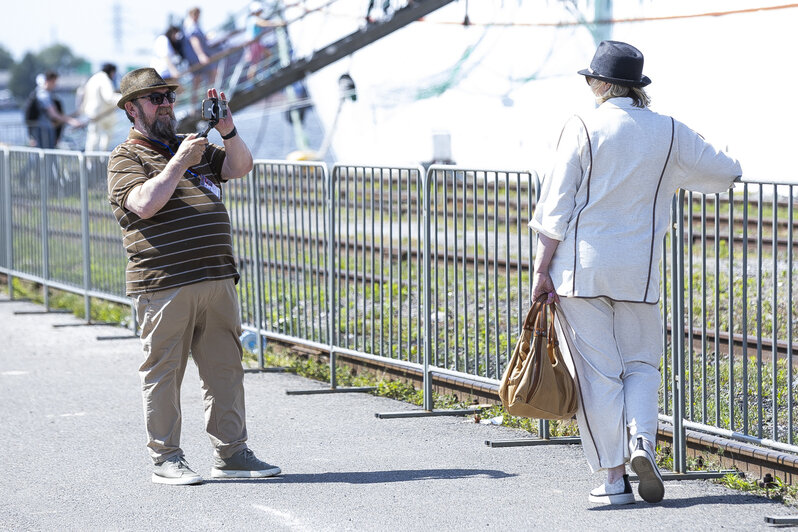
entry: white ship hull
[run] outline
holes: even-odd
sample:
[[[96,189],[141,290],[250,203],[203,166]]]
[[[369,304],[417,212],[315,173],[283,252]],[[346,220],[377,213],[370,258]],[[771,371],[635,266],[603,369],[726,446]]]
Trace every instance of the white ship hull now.
[[[577,19],[594,19],[594,5],[540,0],[473,0],[467,4],[471,26],[463,27],[466,2],[455,2],[433,14],[310,76],[306,82],[323,123],[328,129],[337,124],[331,141],[336,160],[393,164],[415,164],[433,159],[433,134],[441,131],[450,133],[452,158],[459,164],[477,167],[530,168],[544,173],[562,124],[570,115],[588,110],[595,105],[577,70],[587,67],[595,49],[594,34]],[[798,8],[751,10],[753,3],[758,8],[782,5],[777,2],[615,0],[610,16],[617,21],[595,37],[627,41],[641,49],[646,57],[645,73],[654,80],[649,89],[654,111],[670,113],[740,159],[747,176],[775,178],[794,177],[786,156],[791,151],[798,104],[792,95],[794,74],[791,58],[798,42],[795,30]],[[290,33],[297,57],[306,56],[364,24],[366,0],[340,0],[290,26]],[[357,102],[344,102],[336,122],[339,100],[337,79],[348,72],[357,84]],[[749,11],[715,16],[698,16],[710,12],[737,11]],[[289,20],[300,12],[287,10]]]

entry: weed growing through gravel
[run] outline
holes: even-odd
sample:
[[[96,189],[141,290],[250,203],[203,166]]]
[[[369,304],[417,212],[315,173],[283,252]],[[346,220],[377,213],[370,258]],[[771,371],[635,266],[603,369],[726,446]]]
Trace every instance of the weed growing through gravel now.
[[[759,496],[767,497],[769,499],[780,502],[791,507],[798,507],[798,487],[785,484],[781,479],[767,475],[761,481],[745,475],[741,477],[735,474],[729,474],[716,481],[716,482],[729,488]]]
[[[415,388],[412,384],[399,380],[391,380],[383,378],[374,373],[366,371],[354,372],[350,367],[340,364],[337,368],[336,381],[337,385],[343,387],[376,387],[372,394],[398,400],[419,406],[423,405],[423,391]],[[288,349],[270,343],[264,351],[264,366],[269,367],[282,367],[301,376],[324,382],[330,382],[330,366],[311,357],[292,355]],[[464,408],[468,406],[453,395],[444,395],[433,392],[433,407],[439,409]],[[257,355],[245,349],[244,356],[244,363],[254,368],[257,364]]]

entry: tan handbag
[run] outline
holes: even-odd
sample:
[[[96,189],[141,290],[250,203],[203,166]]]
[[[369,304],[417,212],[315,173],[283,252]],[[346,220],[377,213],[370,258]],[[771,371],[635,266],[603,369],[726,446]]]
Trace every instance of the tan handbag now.
[[[539,419],[570,419],[577,411],[577,387],[563,359],[554,326],[555,314],[555,303],[547,304],[545,295],[535,302],[528,313],[520,337],[500,383],[499,394],[505,408],[511,415]],[[547,314],[551,317],[549,324]]]

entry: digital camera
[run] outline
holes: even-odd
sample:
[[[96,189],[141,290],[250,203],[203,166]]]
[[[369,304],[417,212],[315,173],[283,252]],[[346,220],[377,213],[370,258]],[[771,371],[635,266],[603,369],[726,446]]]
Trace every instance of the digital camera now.
[[[227,102],[218,98],[207,98],[202,101],[202,106],[201,113],[202,119],[206,120],[212,123],[215,123],[227,117]]]

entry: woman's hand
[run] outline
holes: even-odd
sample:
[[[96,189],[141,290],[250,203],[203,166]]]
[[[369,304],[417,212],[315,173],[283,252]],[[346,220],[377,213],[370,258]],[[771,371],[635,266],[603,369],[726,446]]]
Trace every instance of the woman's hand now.
[[[532,301],[535,301],[543,295],[548,293],[547,303],[558,302],[560,301],[549,273],[549,266],[555,254],[560,242],[539,232],[538,234],[538,246],[535,259],[532,292]]]
[[[552,280],[548,272],[536,271],[533,278],[532,293],[532,302],[537,301],[542,295],[548,295],[546,303],[559,302],[560,300],[558,294],[557,294]]]

